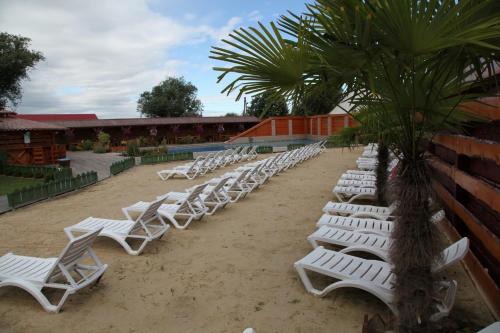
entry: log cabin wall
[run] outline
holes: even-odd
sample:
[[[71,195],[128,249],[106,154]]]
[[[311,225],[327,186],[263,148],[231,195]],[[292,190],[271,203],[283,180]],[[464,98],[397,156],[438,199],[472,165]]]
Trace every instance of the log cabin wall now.
[[[491,311],[498,320],[500,316],[500,294],[499,290],[500,280],[500,124],[500,98],[493,98],[486,101],[493,106],[476,103],[469,103],[466,107],[469,112],[488,118],[490,121],[470,129],[466,135],[437,135],[429,146],[430,157],[430,166],[432,170],[434,187],[445,208],[447,220],[443,225],[445,231],[449,238],[455,241],[462,237],[468,237],[470,241],[470,250],[464,261],[464,266],[487,303]]]
[[[7,163],[15,165],[35,165],[57,164],[57,159],[65,156],[65,151],[64,146],[55,145],[55,131],[30,131],[30,144],[24,144],[24,135],[25,131],[0,131],[0,150],[6,152],[7,156]]]

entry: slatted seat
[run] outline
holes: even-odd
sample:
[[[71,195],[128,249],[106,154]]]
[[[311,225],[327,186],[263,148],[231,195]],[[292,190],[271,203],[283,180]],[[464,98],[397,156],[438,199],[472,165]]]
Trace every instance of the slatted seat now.
[[[394,222],[390,221],[381,220],[365,218],[360,218],[340,216],[334,216],[327,214],[323,214],[320,218],[317,223],[317,227],[328,226],[340,228],[348,230],[366,231],[381,235],[389,235],[392,231],[394,227]]]
[[[373,218],[383,220],[387,220],[395,210],[396,206],[394,203],[388,207],[368,205],[363,205],[346,203],[338,202],[333,202],[329,201],[323,208],[323,212],[332,215],[347,215],[353,217],[362,217]]]
[[[59,312],[69,295],[91,284],[99,281],[107,268],[97,257],[91,247],[94,241],[102,229],[98,229],[77,237],[72,237],[58,258],[43,258],[23,256],[8,253],[0,258],[0,287],[18,287],[30,293],[42,306],[47,312]],[[57,303],[53,304],[44,294],[45,289],[58,289],[65,292]]]
[[[323,297],[333,290],[343,288],[354,288],[367,291],[381,300],[397,315],[397,310],[394,303],[394,275],[390,264],[382,261],[364,259],[324,248],[320,246],[298,261],[294,265],[307,291],[317,296]],[[455,281],[441,281],[435,284],[435,293],[440,296],[434,298],[432,320],[437,320],[448,315],[454,304],[457,285]],[[438,272],[463,259],[468,249],[468,238],[463,238],[443,251],[443,260],[433,265],[433,272]],[[306,272],[312,271],[338,280],[321,289],[315,288]]]
[[[92,231],[97,229],[101,229],[99,236],[107,237],[116,241],[125,249],[128,254],[135,255],[139,255],[144,249],[147,244],[153,240],[161,238],[169,230],[170,226],[165,223],[158,212],[159,207],[161,206],[164,200],[160,199],[150,203],[139,202],[139,206],[144,208],[139,216],[133,221],[129,215],[127,220],[119,220],[90,217],[76,224],[63,229],[70,238],[76,233],[82,233]],[[141,241],[140,245],[135,249],[126,241],[134,239]]]

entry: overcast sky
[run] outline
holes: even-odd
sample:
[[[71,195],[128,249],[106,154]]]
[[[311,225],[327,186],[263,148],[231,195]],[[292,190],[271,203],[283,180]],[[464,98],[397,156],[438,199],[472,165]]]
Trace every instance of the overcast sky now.
[[[242,101],[236,103],[233,96],[227,97],[220,94],[223,86],[215,83],[217,74],[211,69],[215,63],[208,58],[210,47],[237,27],[254,25],[259,21],[267,23],[288,10],[300,13],[305,9],[303,0],[95,0],[0,0],[0,31],[32,38],[32,48],[40,51],[47,57],[30,74],[31,80],[23,82],[23,99],[16,111],[20,113],[95,113],[101,118],[115,118],[138,117],[136,102],[142,92],[150,89],[168,76],[183,76],[198,87],[198,94],[204,105],[204,116],[222,115],[228,112],[242,113]]]

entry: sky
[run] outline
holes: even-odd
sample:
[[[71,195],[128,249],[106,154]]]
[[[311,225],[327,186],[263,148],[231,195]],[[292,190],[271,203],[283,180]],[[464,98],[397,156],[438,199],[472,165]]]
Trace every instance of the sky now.
[[[141,116],[136,110],[138,96],[169,76],[183,76],[198,88],[198,95],[204,106],[203,116],[219,116],[229,112],[242,113],[243,100],[235,101],[236,93],[226,97],[220,93],[224,86],[216,83],[218,74],[211,68],[218,63],[208,58],[211,46],[221,45],[220,40],[237,28],[257,25],[258,20],[266,25],[288,11],[299,13],[305,10],[304,0],[84,0],[0,0],[0,31],[32,38],[31,47],[43,53],[46,59],[29,73],[30,79],[23,82],[23,97],[15,111],[19,113],[95,113],[100,118],[128,118]]]

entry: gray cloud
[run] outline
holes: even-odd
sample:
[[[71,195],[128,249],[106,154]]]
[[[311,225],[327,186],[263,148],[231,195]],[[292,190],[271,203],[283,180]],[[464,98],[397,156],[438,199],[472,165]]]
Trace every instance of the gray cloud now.
[[[38,65],[30,74],[31,80],[23,83],[24,97],[17,110],[23,113],[56,113],[89,112],[96,113],[101,117],[133,117],[139,115],[135,112],[137,96],[143,91],[149,89],[168,75],[176,75],[181,67],[187,65],[183,60],[168,58],[168,51],[177,46],[220,39],[241,23],[241,18],[233,17],[221,27],[201,25],[189,25],[154,12],[148,6],[146,0],[58,1],[0,1],[0,31],[23,35],[32,39],[32,47],[44,53],[46,60]]]

